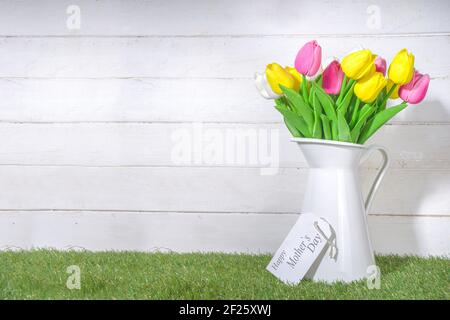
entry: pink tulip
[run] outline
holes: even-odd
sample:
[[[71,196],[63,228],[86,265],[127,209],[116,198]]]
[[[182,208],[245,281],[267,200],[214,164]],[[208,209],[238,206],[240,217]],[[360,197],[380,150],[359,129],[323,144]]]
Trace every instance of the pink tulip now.
[[[381,57],[382,56],[377,56],[374,62],[376,69],[376,71],[382,73],[385,77],[386,73],[386,60]]]
[[[336,59],[327,66],[323,73],[322,78],[322,86],[326,93],[331,94],[337,94],[340,92],[341,86],[343,80],[344,74],[341,68],[340,64]]]
[[[428,74],[422,74],[416,70],[415,71],[414,76],[410,82],[404,85],[400,86],[398,93],[400,98],[406,102],[413,104],[418,104],[424,99],[429,86],[430,78]]]
[[[306,76],[312,77],[316,75],[320,69],[321,65],[321,48],[315,40],[314,40],[307,43],[301,48],[296,57],[295,62],[295,67],[298,72]]]

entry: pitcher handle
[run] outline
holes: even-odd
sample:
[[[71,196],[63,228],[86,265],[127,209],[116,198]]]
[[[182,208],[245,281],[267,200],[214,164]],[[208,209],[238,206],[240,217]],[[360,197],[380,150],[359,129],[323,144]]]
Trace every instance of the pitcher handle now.
[[[365,202],[365,209],[367,214],[375,194],[386,172],[390,162],[386,149],[378,145],[372,145],[368,146],[363,155],[360,162],[361,163],[367,160],[373,152],[373,151],[378,150],[382,154],[383,158],[383,163],[370,189]]]

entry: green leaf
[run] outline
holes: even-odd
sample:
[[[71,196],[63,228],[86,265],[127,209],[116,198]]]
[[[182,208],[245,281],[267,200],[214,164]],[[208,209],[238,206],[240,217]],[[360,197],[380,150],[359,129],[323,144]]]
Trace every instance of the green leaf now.
[[[322,137],[322,122],[320,118],[321,117],[319,117],[315,119],[314,128],[313,127],[312,137],[317,139],[321,139]]]
[[[289,109],[286,99],[284,98],[286,97],[281,97],[279,98],[278,98],[274,100],[277,107],[278,107],[282,108],[290,110]]]
[[[353,93],[353,96],[349,105],[347,109],[346,116],[347,123],[350,125],[352,114],[354,110],[356,104],[356,100],[358,99]],[[350,127],[351,129],[351,126]]]
[[[314,118],[313,111],[309,105],[305,103],[300,95],[293,90],[280,85],[280,87],[287,99],[292,105],[295,109],[296,113],[302,117],[308,126],[308,127],[311,131],[314,125]]]
[[[278,106],[276,106],[276,109],[286,118],[289,123],[289,125],[295,128],[305,137],[310,138],[311,134],[307,124],[306,123],[300,116],[295,113],[291,111]]]
[[[383,105],[384,97],[387,95],[386,88],[387,87],[383,88],[381,92],[377,97],[375,101],[376,101],[377,108],[377,112],[384,110]]]
[[[346,142],[350,142],[351,140],[351,136],[349,127],[345,118],[345,116],[342,112],[338,112],[338,116],[337,114],[338,120],[338,127],[339,141]]]
[[[399,84],[394,84],[388,92],[386,87],[385,86],[386,93],[382,101],[379,105],[380,106],[378,110],[379,111],[384,111],[386,109],[386,105],[389,98],[392,93],[397,89],[398,85]]]
[[[346,114],[347,111],[351,101],[353,97],[353,91],[354,83],[353,85],[347,93],[344,98],[340,103],[338,106],[337,110],[343,112],[341,113]]]
[[[318,76],[314,81],[320,86],[322,86],[323,79],[322,74]]]
[[[406,108],[407,104],[404,102],[396,106],[391,107],[382,111],[378,113],[369,121],[367,123],[364,127],[360,136],[358,140],[358,143],[362,144],[366,142],[379,128],[392,118],[399,112]]]
[[[344,93],[345,95],[351,87],[356,83],[356,80],[352,79],[349,79],[348,83],[346,85]]]
[[[321,104],[319,103],[318,98],[316,94],[313,94],[312,97],[312,104],[315,115],[317,118],[317,114],[319,115],[321,114],[323,109],[322,108]],[[316,91],[312,90],[313,93],[316,93],[314,92]]]
[[[334,103],[332,99],[319,85],[314,82],[311,82],[314,87],[314,92],[317,96],[317,97],[325,112],[329,119],[333,121],[337,121],[336,111],[334,107]]]
[[[313,102],[314,114],[315,118],[314,125],[312,133],[313,138],[321,139],[322,137],[322,122],[320,117],[322,112],[322,109],[320,103],[318,103],[316,95],[313,95],[312,102]]]
[[[330,123],[329,119],[324,115],[322,113],[321,117],[323,130],[325,139],[330,140],[332,140],[331,130]]]
[[[333,140],[338,141],[339,141],[338,130],[338,124],[336,119],[336,121],[330,120],[331,124],[332,138]]]
[[[300,131],[296,129],[294,125],[285,117],[283,117],[284,121],[285,124],[288,129],[294,138],[295,137],[303,137],[303,136],[300,132]]]
[[[366,122],[369,117],[376,111],[376,107],[369,106],[366,108],[367,105],[361,110],[359,118],[356,124],[352,130],[351,131],[351,136],[352,142],[357,143],[360,132],[361,129]]]
[[[361,109],[358,115],[357,121],[358,119],[358,122],[367,111],[367,110],[374,109],[372,110],[377,110],[377,107],[375,106],[370,105],[372,104],[365,104]]]

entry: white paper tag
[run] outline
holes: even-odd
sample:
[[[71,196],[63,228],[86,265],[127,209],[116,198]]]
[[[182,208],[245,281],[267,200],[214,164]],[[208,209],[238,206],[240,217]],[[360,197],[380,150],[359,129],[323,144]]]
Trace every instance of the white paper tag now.
[[[335,248],[333,240],[334,236],[332,227],[323,219],[311,213],[305,213],[300,215],[298,219],[266,268],[270,272],[280,280],[288,284],[296,284],[303,279],[305,275],[322,252],[331,246],[330,256],[322,257],[325,259],[333,257]]]

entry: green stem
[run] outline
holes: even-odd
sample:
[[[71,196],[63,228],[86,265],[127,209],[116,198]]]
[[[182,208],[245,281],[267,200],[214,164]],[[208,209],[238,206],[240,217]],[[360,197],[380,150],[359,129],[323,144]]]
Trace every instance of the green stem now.
[[[348,91],[353,85],[356,81],[357,80],[351,79],[350,79],[347,84],[346,88],[345,89],[345,95]]]
[[[394,91],[397,87],[399,85],[395,84],[394,84],[388,92],[387,94],[382,101],[382,104],[381,102],[380,107],[384,109],[385,105],[386,104],[388,99],[390,96]]]
[[[306,104],[308,104],[309,99],[308,98],[307,85],[307,81],[306,77],[302,74],[302,80],[301,89],[303,98]]]
[[[336,102],[337,105],[341,102],[342,98],[343,96],[344,98],[344,93],[347,82],[347,77],[344,73],[344,75],[341,85],[340,92],[338,98]]]
[[[343,93],[342,98],[345,97],[345,96],[352,87],[353,85],[356,81],[357,80],[351,79],[347,82],[347,83]],[[342,101],[337,102],[339,103]]]
[[[349,125],[351,129],[353,128],[357,121],[358,117],[359,106],[361,102],[362,101],[358,98],[357,97],[355,104],[352,115],[350,123],[350,125]]]

